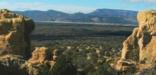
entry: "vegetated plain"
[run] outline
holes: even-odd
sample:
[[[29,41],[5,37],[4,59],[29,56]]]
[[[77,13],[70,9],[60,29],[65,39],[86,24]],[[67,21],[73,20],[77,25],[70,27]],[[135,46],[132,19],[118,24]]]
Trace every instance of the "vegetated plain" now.
[[[83,24],[77,24],[57,23],[41,23],[37,22],[36,24],[36,28],[32,35],[32,43],[33,47],[36,46],[45,46],[49,47],[53,49],[61,50],[70,58],[72,62],[79,72],[79,75],[101,75],[112,74],[109,65],[106,64],[114,61],[114,58],[119,56],[121,51],[122,46],[122,42],[125,40],[128,35],[130,35],[134,27],[134,26],[115,25],[103,25]]]

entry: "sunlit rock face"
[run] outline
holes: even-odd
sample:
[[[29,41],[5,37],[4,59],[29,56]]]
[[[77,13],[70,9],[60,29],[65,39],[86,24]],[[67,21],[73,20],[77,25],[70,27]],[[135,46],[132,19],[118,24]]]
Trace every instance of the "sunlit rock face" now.
[[[24,57],[24,58],[28,58],[29,57],[31,53],[30,46],[31,46],[30,43],[30,35],[32,31],[33,31],[35,26],[34,22],[30,19],[21,15],[16,14],[6,9],[1,9],[0,12],[0,55],[12,54],[16,55],[20,55]]]
[[[75,68],[72,64],[68,58],[65,58],[67,57],[61,54],[63,53],[55,49],[54,50],[46,47],[36,47],[34,51],[32,53],[32,57],[27,61],[26,62],[26,63],[22,65],[22,68],[26,70],[29,75],[65,75],[63,74],[72,75],[76,75],[76,73],[77,73]]]
[[[34,51],[32,52],[32,56],[28,61],[29,63],[34,64],[41,64],[45,62],[50,60],[51,54],[51,52],[49,48],[45,47],[36,47]]]
[[[156,44],[155,46],[156,42],[156,11],[152,10],[148,11],[141,11],[139,12],[137,17],[138,19],[139,27],[140,25],[140,30],[141,32],[137,34],[141,34],[140,36],[140,40],[139,38],[138,42],[140,50],[139,57],[140,62],[150,63],[154,63],[156,60]]]
[[[26,62],[26,63],[22,65],[22,68],[26,70],[27,71],[29,75],[49,75],[49,71],[50,67],[51,67],[49,63],[50,59],[50,55],[51,53],[49,48],[45,47],[36,47],[34,51],[32,53],[32,57],[27,61]]]
[[[131,54],[134,49],[137,49],[138,51],[138,58],[137,60],[142,64],[150,64],[155,63],[156,59],[156,11],[154,10],[145,10],[143,11],[139,11],[137,17],[138,23],[138,27],[134,28],[133,32],[132,33],[123,43],[122,53],[120,61],[118,61],[118,65],[119,64],[121,64],[125,62],[126,60],[130,59],[130,57]],[[124,65],[119,66],[119,65],[117,66],[120,67]],[[136,56],[131,56],[131,57],[135,57]]]
[[[139,61],[142,62],[147,63],[151,63],[155,61],[156,59],[156,34],[155,36],[156,32],[156,11],[152,10],[148,10],[150,11],[142,11],[138,12],[137,18],[138,20],[138,25],[139,23],[138,27],[137,27],[134,29],[132,34],[125,40],[123,44],[122,55],[122,59],[128,59],[128,53],[130,53],[130,50],[134,49],[132,48],[137,48],[138,46],[139,50]]]

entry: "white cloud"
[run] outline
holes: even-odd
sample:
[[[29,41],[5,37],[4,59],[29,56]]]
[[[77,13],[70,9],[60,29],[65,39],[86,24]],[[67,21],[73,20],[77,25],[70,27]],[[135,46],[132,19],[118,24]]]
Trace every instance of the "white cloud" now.
[[[145,2],[152,3],[156,3],[156,0],[129,0],[132,2]]]
[[[42,3],[38,2],[32,3],[23,3],[19,2],[21,3],[18,2],[14,3],[4,2],[0,2],[0,8],[6,8],[12,10],[47,10],[52,9],[66,12],[70,13],[79,12],[84,12],[85,13],[90,12],[94,10],[95,10],[95,8],[87,7],[78,6],[72,5],[67,5],[53,4]]]

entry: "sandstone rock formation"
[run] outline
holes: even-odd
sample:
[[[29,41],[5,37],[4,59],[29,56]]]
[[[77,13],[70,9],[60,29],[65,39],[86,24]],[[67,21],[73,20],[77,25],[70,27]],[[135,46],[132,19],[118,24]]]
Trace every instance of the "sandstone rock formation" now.
[[[118,64],[122,64],[123,63],[127,60],[129,59],[129,54],[130,56],[133,49],[136,49],[140,50],[138,52],[139,58],[138,56],[138,61],[142,64],[152,64],[156,62],[156,11],[154,10],[144,10],[146,11],[142,11],[138,12],[137,18],[139,26],[135,28],[134,29],[132,33],[123,43],[122,53],[121,58],[118,62]],[[126,66],[124,65],[120,65],[120,67],[122,66]],[[119,65],[118,66],[119,68]]]
[[[49,48],[45,47],[36,47],[34,51],[32,52],[32,56],[23,66],[23,68],[27,71],[29,75],[49,75],[49,71],[50,67],[49,62],[51,57],[51,53]]]
[[[72,64],[71,64],[70,60],[65,57],[67,56],[62,55],[62,52],[56,49],[53,49],[55,50],[45,47],[36,47],[34,51],[32,52],[32,56],[23,66],[22,64],[23,69],[25,69],[28,73],[30,75],[61,75],[65,74],[70,75],[74,75],[76,74],[76,70]]]
[[[20,55],[24,57],[25,58],[31,57],[30,56],[31,52],[30,47],[31,46],[30,43],[30,34],[33,30],[35,25],[33,21],[30,19],[21,15],[19,15],[9,11],[10,10],[3,9],[1,10],[0,11],[0,56],[2,55],[11,54]]]
[[[32,52],[32,56],[28,61],[29,63],[36,64],[41,64],[45,62],[46,61],[50,60],[51,55],[50,57],[50,55],[51,53],[49,49],[45,47],[36,47],[34,51]]]

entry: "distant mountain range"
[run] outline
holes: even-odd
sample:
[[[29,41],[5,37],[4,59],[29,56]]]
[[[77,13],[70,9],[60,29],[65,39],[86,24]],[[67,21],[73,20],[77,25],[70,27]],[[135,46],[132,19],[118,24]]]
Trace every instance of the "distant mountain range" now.
[[[137,11],[124,10],[110,9],[98,9],[94,11],[86,14],[85,13],[81,13],[81,12],[71,14],[62,12],[60,11],[51,10],[45,11],[35,10],[19,11],[15,11],[15,12],[29,17],[36,21],[54,21],[69,22],[87,22],[102,23],[114,23],[129,24],[136,24],[136,19]]]

